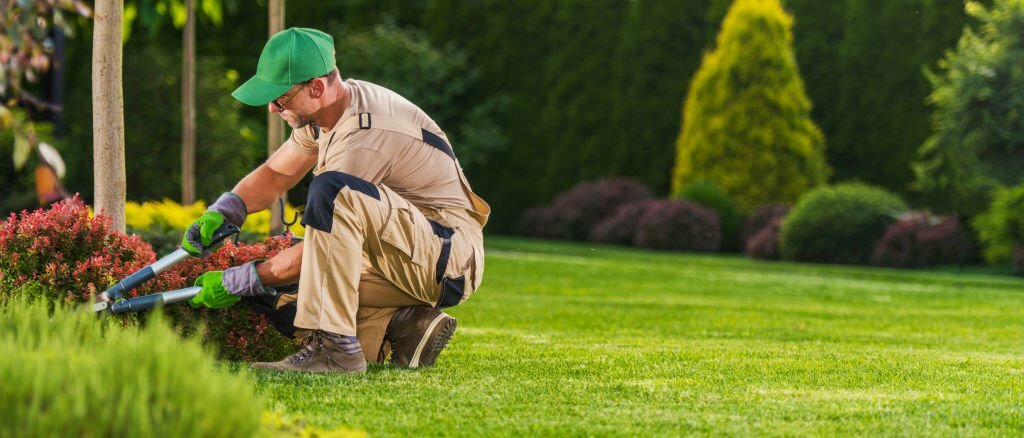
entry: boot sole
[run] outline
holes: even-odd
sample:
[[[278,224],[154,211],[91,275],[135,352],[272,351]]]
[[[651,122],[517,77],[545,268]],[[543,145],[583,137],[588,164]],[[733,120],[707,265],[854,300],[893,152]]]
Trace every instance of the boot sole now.
[[[318,373],[358,374],[366,373],[366,365],[364,365],[360,368],[349,370],[339,367],[335,369],[309,369],[291,368],[279,366],[275,366],[275,363],[254,363],[250,365],[250,369],[254,369],[271,370],[281,372],[295,372]]]
[[[444,349],[456,330],[457,324],[457,320],[446,314],[441,314],[432,322],[426,331],[427,335],[422,339],[417,347],[409,364],[409,368],[426,367],[432,367],[440,353]],[[436,337],[431,335],[437,331]]]

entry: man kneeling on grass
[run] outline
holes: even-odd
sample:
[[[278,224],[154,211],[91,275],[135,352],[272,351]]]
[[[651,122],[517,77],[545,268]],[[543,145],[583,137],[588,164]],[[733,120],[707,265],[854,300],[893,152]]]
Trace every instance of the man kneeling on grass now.
[[[444,132],[424,111],[394,92],[366,81],[342,80],[336,67],[333,37],[313,29],[291,28],[274,35],[263,48],[255,75],[231,94],[246,105],[265,106],[294,128],[289,138],[268,160],[241,180],[232,191],[223,195],[186,231],[182,245],[195,255],[207,251],[214,231],[226,222],[241,226],[249,212],[264,210],[312,169],[314,175],[302,219],[306,240],[268,260],[203,274],[196,282],[203,290],[189,303],[214,308],[228,307],[243,298],[264,294],[264,287],[298,282],[294,325],[304,337],[302,350],[278,362],[253,364],[254,368],[303,371],[364,372],[367,362],[382,362],[390,354],[390,363],[405,367],[431,366],[456,329],[456,320],[438,310],[464,302],[479,286],[483,276],[483,228],[490,212],[488,204],[472,192]]]

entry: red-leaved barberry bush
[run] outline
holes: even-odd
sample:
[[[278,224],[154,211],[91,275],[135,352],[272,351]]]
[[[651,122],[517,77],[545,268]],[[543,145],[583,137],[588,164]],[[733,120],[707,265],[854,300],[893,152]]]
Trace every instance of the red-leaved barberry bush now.
[[[597,223],[591,231],[590,237],[593,242],[620,245],[632,245],[639,221],[649,206],[658,201],[650,200],[644,200],[621,205],[614,213]]]
[[[90,217],[90,211],[77,196],[44,209],[13,214],[0,225],[0,301],[21,290],[40,294],[49,300],[83,304],[118,281],[157,259],[150,245],[133,236],[110,230],[110,218],[103,216]],[[250,304],[244,301],[226,310],[191,309],[187,304],[170,305],[166,310],[180,329],[189,332],[205,327],[205,340],[217,347],[224,357],[231,360],[259,360],[276,358],[294,349],[294,342],[275,331],[265,316],[254,311]],[[289,238],[273,238],[258,244],[236,244],[228,241],[222,248],[205,258],[189,258],[127,294],[131,297],[183,288],[191,285],[200,274],[213,270],[221,270],[253,260],[269,258],[291,245]]]
[[[622,205],[651,198],[649,189],[641,183],[625,178],[606,178],[578,184],[559,196],[548,206],[531,208],[525,212],[520,222],[520,230],[525,236],[586,241],[590,236],[594,225],[611,215]]]
[[[718,250],[722,237],[718,215],[715,211],[692,202],[672,199],[673,200],[659,200],[650,202],[640,218],[634,237],[634,243],[640,247],[655,249],[685,251],[712,252]]]
[[[779,244],[782,222],[792,207],[787,204],[769,204],[758,207],[753,214],[746,219],[740,234],[740,241],[746,254],[752,259],[773,260],[781,258]]]
[[[905,214],[888,226],[883,236],[876,244],[872,259],[874,265],[901,268],[911,268],[940,265],[961,265],[970,262],[975,249],[956,215],[935,217],[926,212],[917,211]]]
[[[50,209],[12,214],[0,227],[0,291],[9,291],[29,282],[41,284],[53,294],[47,298],[71,303],[86,303],[93,296],[133,272],[155,261],[155,255],[150,246],[136,237],[109,231],[110,219],[104,216],[90,217],[90,212],[77,196],[73,199],[54,204]],[[156,279],[131,292],[131,296],[169,289],[184,283],[182,279],[169,275]]]
[[[779,243],[783,218],[776,217],[752,236],[745,241],[744,251],[751,259],[772,260],[777,260],[781,258]]]

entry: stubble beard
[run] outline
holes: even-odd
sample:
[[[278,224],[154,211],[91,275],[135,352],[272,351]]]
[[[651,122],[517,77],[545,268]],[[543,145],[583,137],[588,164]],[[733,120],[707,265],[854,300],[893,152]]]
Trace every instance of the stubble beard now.
[[[281,116],[284,121],[293,129],[299,129],[303,128],[307,126],[312,122],[311,118],[302,116],[292,113],[292,117],[286,117],[283,115]]]

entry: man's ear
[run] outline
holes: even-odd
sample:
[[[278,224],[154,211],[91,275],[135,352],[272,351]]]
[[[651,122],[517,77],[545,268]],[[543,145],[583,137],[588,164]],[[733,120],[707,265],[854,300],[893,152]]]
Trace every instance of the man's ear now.
[[[322,78],[315,78],[310,84],[311,95],[313,98],[317,98],[322,97],[326,89],[326,80]]]

